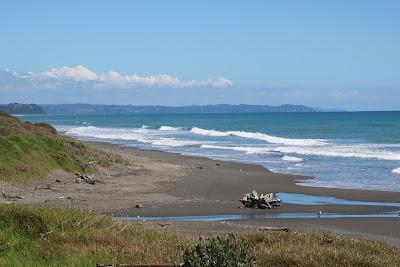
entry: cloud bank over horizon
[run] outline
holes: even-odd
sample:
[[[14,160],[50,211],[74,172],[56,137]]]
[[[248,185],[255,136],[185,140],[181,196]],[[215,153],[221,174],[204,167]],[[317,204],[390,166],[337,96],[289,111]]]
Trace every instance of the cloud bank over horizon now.
[[[92,86],[95,88],[123,88],[146,87],[186,88],[207,87],[223,88],[233,86],[233,81],[222,77],[210,78],[203,80],[184,80],[177,77],[166,74],[153,75],[149,76],[141,76],[136,74],[124,75],[112,70],[104,73],[97,73],[83,66],[79,65],[74,67],[65,66],[58,68],[53,68],[40,72],[32,72],[20,73],[6,69],[4,74],[0,76],[0,85],[11,87],[22,85],[27,86],[31,85],[35,87],[54,88],[60,87],[74,83],[80,86]]]
[[[365,88],[343,87],[327,87],[279,86],[264,84],[259,85],[251,84],[234,83],[226,78],[215,78],[188,80],[165,74],[149,76],[141,76],[136,74],[124,75],[114,71],[98,73],[83,66],[79,65],[74,67],[59,67],[36,72],[16,72],[8,69],[0,71],[0,104],[6,104],[12,102],[47,104],[81,103],[100,104],[164,105],[173,106],[219,104],[260,104],[264,105],[301,104],[313,107],[354,110],[398,110],[399,96],[396,89],[382,87],[380,90],[369,90]]]

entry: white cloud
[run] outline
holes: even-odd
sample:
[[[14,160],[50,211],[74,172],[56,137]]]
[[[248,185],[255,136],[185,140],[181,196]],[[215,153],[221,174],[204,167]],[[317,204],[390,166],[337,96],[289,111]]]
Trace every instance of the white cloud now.
[[[96,80],[98,76],[95,72],[91,71],[83,66],[69,67],[63,66],[65,67],[57,68],[53,68],[49,70],[35,74],[39,77],[49,78],[62,79],[71,79],[77,81],[85,81]]]
[[[168,87],[179,88],[202,87],[216,87],[220,88],[233,86],[233,82],[227,79],[221,77],[215,78],[211,78],[204,80],[183,80],[177,77],[165,74],[150,76],[140,76],[136,74],[126,75],[122,75],[115,71],[111,71],[104,73],[98,74],[82,66],[70,67],[65,66],[58,68],[54,68],[42,72],[34,73],[31,72],[23,74],[15,74],[16,77],[25,78],[36,80],[44,80],[49,81],[54,80],[59,81],[90,82],[94,83],[94,86],[98,88],[113,87],[117,87],[126,88],[142,86],[147,87]]]

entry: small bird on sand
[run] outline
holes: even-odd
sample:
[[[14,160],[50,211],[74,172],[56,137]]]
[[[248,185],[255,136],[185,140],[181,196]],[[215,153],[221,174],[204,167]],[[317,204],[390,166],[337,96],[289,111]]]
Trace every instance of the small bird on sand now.
[[[317,214],[318,217],[320,217],[322,213],[322,211],[318,211]]]

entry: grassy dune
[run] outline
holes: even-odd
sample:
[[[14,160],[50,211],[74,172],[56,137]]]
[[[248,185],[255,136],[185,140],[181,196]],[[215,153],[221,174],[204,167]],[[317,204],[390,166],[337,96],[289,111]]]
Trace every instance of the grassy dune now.
[[[23,122],[17,118],[0,111],[0,179],[6,181],[25,182],[34,179],[45,178],[50,171],[60,169],[71,172],[80,170],[80,164],[91,161],[96,161],[101,165],[105,166],[114,161],[122,161],[118,156],[100,152],[81,143],[57,134],[56,130],[48,124],[44,123],[33,123]]]
[[[0,266],[93,266],[97,263],[176,263],[180,262],[182,248],[199,241],[192,237],[149,228],[138,223],[114,222],[110,217],[85,211],[80,209],[64,208],[32,207],[19,205],[3,204],[0,208]],[[400,250],[382,242],[361,240],[354,240],[335,235],[323,233],[267,232],[256,231],[237,238],[238,242],[246,242],[256,257],[257,266],[400,266]]]

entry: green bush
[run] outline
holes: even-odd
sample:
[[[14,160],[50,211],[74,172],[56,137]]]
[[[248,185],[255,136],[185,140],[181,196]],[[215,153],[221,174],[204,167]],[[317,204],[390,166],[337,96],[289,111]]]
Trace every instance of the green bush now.
[[[202,240],[200,242],[185,249],[183,253],[183,267],[236,267],[251,267],[255,266],[255,257],[250,253],[247,245],[242,242],[238,242],[233,234],[229,234],[228,238],[213,237]]]

